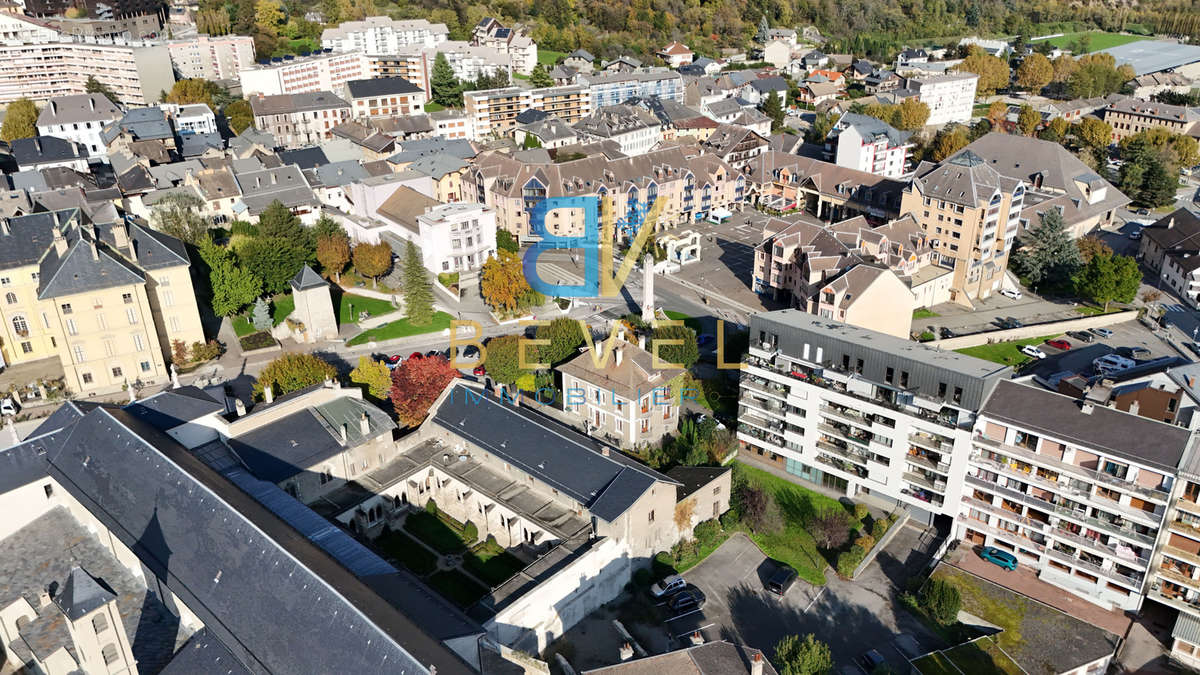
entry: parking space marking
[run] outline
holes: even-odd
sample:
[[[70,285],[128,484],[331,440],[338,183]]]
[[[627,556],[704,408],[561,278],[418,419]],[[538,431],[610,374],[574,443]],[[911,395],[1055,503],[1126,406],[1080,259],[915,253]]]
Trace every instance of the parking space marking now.
[[[803,612],[805,615],[829,587],[823,586],[817,594],[813,598],[806,607]]]

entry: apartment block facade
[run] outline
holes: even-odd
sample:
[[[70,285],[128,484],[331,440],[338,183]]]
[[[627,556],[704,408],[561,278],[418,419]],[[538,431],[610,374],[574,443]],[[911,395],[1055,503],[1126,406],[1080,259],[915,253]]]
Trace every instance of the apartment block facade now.
[[[837,122],[826,138],[825,144],[827,157],[841,166],[893,178],[900,178],[907,170],[909,152],[913,145],[910,141],[911,134],[897,130],[886,123],[869,116],[846,112]]]
[[[973,73],[959,72],[927,77],[906,79],[905,89],[917,92],[918,99],[929,107],[930,113],[925,125],[941,125],[954,122],[967,124],[971,118],[979,76]]]
[[[361,51],[321,53],[303,57],[283,57],[280,61],[273,60],[268,64],[256,64],[240,70],[238,74],[244,96],[249,97],[258,94],[268,96],[325,91],[341,91],[346,82],[370,77],[368,60]]]
[[[256,128],[272,134],[283,147],[293,148],[317,144],[332,138],[332,129],[351,118],[351,105],[344,100],[328,91],[301,94],[251,97],[250,101]]]
[[[750,325],[750,352],[741,378],[737,435],[743,460],[769,465],[806,481],[844,492],[847,497],[867,494],[900,504],[928,523],[937,515],[954,515],[958,512],[973,427],[981,405],[1006,375],[1008,369],[980,359],[925,347],[903,338],[889,336],[792,309],[752,315]]]
[[[240,71],[253,65],[255,53],[253,38],[249,36],[232,35],[212,36],[202,34],[193,38],[181,40],[169,40],[166,45],[173,65],[183,78],[199,78],[211,80],[236,80]]]
[[[407,47],[435,47],[448,40],[448,27],[441,23],[431,23],[425,19],[395,20],[382,16],[372,16],[360,21],[349,21],[323,31],[321,38],[322,47],[340,52],[360,51],[373,55],[389,55]]]
[[[685,85],[681,74],[672,70],[660,69],[645,69],[627,72],[604,72],[580,74],[577,79],[577,83],[588,87],[592,104],[595,108],[623,103],[631,98],[644,98],[657,97],[664,100],[669,99],[681,104],[685,103]]]
[[[529,108],[553,114],[568,124],[573,124],[590,114],[593,109],[592,99],[587,86],[567,85],[537,89],[523,89],[515,87],[487,90],[468,91],[464,93],[465,112],[472,118],[477,138],[492,135],[501,136],[507,134],[517,123],[516,116]]]
[[[112,92],[118,103],[135,106],[142,106],[158,101],[162,92],[172,90],[175,80],[168,51],[164,45],[137,47],[120,45],[57,42],[32,44],[8,44],[0,46],[0,61],[6,65],[0,71],[0,104],[6,104],[23,97],[40,102],[59,96],[86,93],[87,78],[93,77]]]
[[[89,157],[102,158],[107,157],[107,147],[100,134],[105,125],[122,118],[123,114],[115,104],[102,94],[91,93],[52,98],[40,111],[37,122],[37,128],[39,136],[55,136],[79,143],[87,148]]]
[[[1103,110],[1103,120],[1112,127],[1113,133],[1112,142],[1117,143],[1125,138],[1154,127],[1163,127],[1171,133],[1193,135],[1197,122],[1200,122],[1200,114],[1187,107],[1147,101],[1131,98],[1126,98],[1112,103]]]

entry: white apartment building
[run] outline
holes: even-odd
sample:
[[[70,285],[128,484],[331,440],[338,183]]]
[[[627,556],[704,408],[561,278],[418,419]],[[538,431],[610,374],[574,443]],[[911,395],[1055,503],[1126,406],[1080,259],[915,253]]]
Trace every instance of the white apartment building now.
[[[164,45],[137,47],[120,45],[61,42],[57,43],[15,44],[0,45],[0,93],[0,106],[23,97],[39,102],[59,96],[86,93],[86,82],[90,75],[113,92],[119,104],[143,106],[158,101],[162,92],[170,91],[175,81],[169,53]]]
[[[971,119],[978,79],[978,74],[966,72],[955,72],[934,76],[906,79],[905,88],[918,93],[918,99],[930,108],[930,116],[926,122],[927,126],[943,125],[951,122],[968,123]]]
[[[1015,554],[1021,566],[1034,567],[1042,580],[1111,609],[1136,610],[1140,607],[1180,464],[1194,439],[1188,429],[1007,380],[999,384],[982,409],[975,426],[966,479],[954,534],[968,543],[996,546]]]
[[[253,65],[255,53],[253,38],[249,36],[234,35],[212,36],[202,34],[189,39],[171,40],[167,41],[167,48],[173,65],[183,78],[201,78],[211,80],[233,80],[238,78],[240,71]]]
[[[176,133],[181,135],[218,133],[216,117],[212,110],[205,104],[185,104],[185,105],[162,103],[158,107],[164,111],[168,117],[172,119]]]
[[[42,20],[13,13],[0,12],[0,44],[9,45],[41,44],[62,41],[61,33],[52,26]]]
[[[472,116],[462,110],[452,109],[446,109],[428,114],[434,128],[434,135],[451,140],[458,139],[472,141],[476,140],[475,128]]]
[[[642,107],[631,105],[616,105],[600,108],[574,125],[574,129],[583,141],[612,141],[618,144],[621,152],[629,157],[645,154],[662,142],[662,124],[657,117]]]
[[[868,494],[887,502],[904,504],[916,517],[930,523],[935,515],[957,515],[976,414],[998,383],[1009,376],[1008,367],[838,322],[796,308],[753,315],[750,322],[750,355],[742,373],[738,435],[742,460],[771,466],[806,481],[844,492],[847,497]]]
[[[573,124],[592,112],[592,100],[587,86],[566,85],[562,86],[534,89],[512,87],[497,89],[464,92],[464,110],[472,118],[476,135],[480,138],[493,134],[504,134],[517,125],[516,118],[518,114],[530,108],[553,114],[567,124]]]
[[[56,97],[49,100],[41,110],[37,121],[37,128],[39,136],[53,136],[70,140],[82,145],[87,149],[89,158],[103,159],[107,157],[107,148],[101,136],[101,131],[106,124],[122,118],[123,114],[119,107],[102,94],[93,93]]]
[[[854,113],[844,113],[826,137],[826,156],[839,166],[893,178],[899,178],[906,172],[908,156],[913,144],[909,141],[911,133],[900,131],[876,118]]]
[[[537,44],[526,34],[525,28],[510,28],[504,26],[494,18],[488,17],[481,20],[472,30],[471,44],[492,48],[510,57],[513,71],[529,76],[538,62]]]
[[[368,61],[361,51],[314,54],[306,57],[284,57],[269,64],[256,64],[240,70],[238,76],[241,83],[243,95],[247,97],[257,94],[270,96],[275,95],[329,91],[341,91],[346,82],[370,77]]]
[[[423,114],[426,101],[425,90],[401,77],[378,77],[364,80],[351,80],[345,84],[345,94],[352,108],[354,118],[403,116]]]
[[[373,16],[361,21],[345,22],[336,27],[325,29],[321,36],[322,48],[341,52],[360,51],[372,55],[391,55],[406,47],[436,47],[448,40],[448,27],[441,23],[431,23],[425,19],[395,20],[382,16]]]
[[[437,53],[444,54],[458,79],[464,82],[474,81],[482,75],[493,76],[502,71],[511,77],[514,70],[511,56],[492,47],[475,45],[462,41],[448,41],[431,50],[427,50],[427,71],[432,73]]]
[[[417,217],[419,239],[417,243],[421,251],[425,267],[433,273],[462,272],[479,269],[486,260],[496,252],[496,215],[493,209],[482,204],[461,202],[436,206]]]

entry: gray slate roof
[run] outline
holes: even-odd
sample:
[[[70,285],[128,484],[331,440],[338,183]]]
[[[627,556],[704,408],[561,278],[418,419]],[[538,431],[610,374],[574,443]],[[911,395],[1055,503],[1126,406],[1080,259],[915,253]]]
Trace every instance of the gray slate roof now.
[[[99,93],[89,93],[53,97],[42,107],[37,120],[37,126],[94,122],[98,121],[105,122],[120,118],[122,114],[120,108],[104,95]]]
[[[291,281],[290,283],[293,289],[298,290],[302,290],[326,285],[326,282],[318,275],[314,272],[310,266],[304,265]]]
[[[113,254],[104,247],[83,236],[78,227],[68,229],[65,234],[68,244],[66,252],[60,256],[52,244],[40,262],[38,299],[46,299],[119,286],[144,283],[145,275],[133,265]]]
[[[881,137],[886,137],[890,147],[902,145],[911,137],[912,132],[902,132],[879,119],[865,115],[847,112],[838,121],[835,125],[835,130],[831,132],[831,136],[837,136],[838,130],[852,125],[865,139],[871,140]]]
[[[250,675],[251,671],[236,659],[227,647],[223,644],[206,628],[202,628],[178,651],[159,675]]]
[[[175,389],[169,389],[126,406],[125,410],[134,416],[162,431],[174,428],[208,415],[223,412],[226,407],[197,387],[189,385]]]
[[[406,79],[401,77],[381,77],[371,79],[353,80],[345,82],[350,98],[360,98],[376,96],[407,95],[405,94],[423,93],[422,89]]]
[[[54,136],[36,136],[38,137],[16,139],[10,142],[10,152],[20,168],[29,168],[48,163],[74,160],[87,157],[88,153],[86,148],[81,144]]]
[[[109,589],[103,586],[94,578],[80,567],[76,566],[72,568],[68,575],[61,592],[54,597],[54,601],[70,621],[76,621],[93,611],[116,599],[116,594]]]

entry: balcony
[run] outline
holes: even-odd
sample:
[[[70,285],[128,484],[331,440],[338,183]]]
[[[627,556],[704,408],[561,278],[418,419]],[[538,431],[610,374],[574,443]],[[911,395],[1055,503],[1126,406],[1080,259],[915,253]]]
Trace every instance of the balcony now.
[[[1195,579],[1188,575],[1184,571],[1174,567],[1161,567],[1153,571],[1156,575],[1162,578],[1187,587],[1194,589],[1200,588],[1200,580]]]
[[[1175,503],[1178,508],[1193,514],[1200,516],[1200,504],[1190,500],[1185,497],[1178,498]]]
[[[871,424],[871,420],[868,416],[856,411],[836,407],[828,405],[823,405],[818,408],[821,412],[864,427],[869,427]]]
[[[856,432],[857,430],[841,425],[835,425],[822,422],[818,424],[818,430],[844,440],[866,446],[871,440],[871,434],[863,432]]]
[[[767,432],[744,423],[739,423],[738,428],[738,438],[746,442],[753,443],[767,444],[781,449],[785,446],[785,441],[783,437],[777,434]]]
[[[866,477],[868,473],[866,469],[841,459],[822,454],[818,454],[816,460],[821,463],[826,465],[857,476],[862,478]]]
[[[920,447],[940,452],[951,452],[953,449],[953,443],[922,432],[917,432],[908,435],[909,442]]]
[[[1152,587],[1149,596],[1159,601],[1172,606],[1178,609],[1195,613],[1200,609],[1200,596],[1189,600],[1185,593],[1167,590],[1164,581],[1157,580],[1152,583]]]
[[[1142,555],[1131,558],[1125,557],[1133,551],[1126,546],[1122,549],[1076,533],[1057,527],[1046,530],[1050,535],[1058,539],[1066,540],[1078,545],[1088,547],[1101,552],[1106,555],[1114,556],[1127,564],[1137,564],[1145,568],[1149,563],[1150,557],[1144,551]]]
[[[911,483],[936,492],[945,494],[947,483],[943,480],[933,480],[920,473],[909,471],[903,472],[903,478]]]
[[[1125,575],[1113,569],[1107,569],[1095,564],[1057,550],[1050,547],[1047,552],[1051,557],[1094,575],[1099,576],[1122,583],[1135,590],[1140,590],[1142,582],[1144,577],[1140,575],[1136,576]]]
[[[781,399],[785,399],[787,395],[787,387],[777,383],[772,382],[763,378],[750,376],[742,378],[740,385],[746,389]]]
[[[760,416],[749,414],[739,416],[739,422],[744,422],[754,426],[765,432],[783,432],[785,426],[783,422],[769,420]]]
[[[1028,517],[1004,508],[973,497],[963,497],[963,502],[975,508],[981,509],[1013,521],[1018,522],[1030,528],[1039,533],[1048,527],[1048,523]]]
[[[971,528],[975,530],[987,532],[995,536],[1000,536],[1011,542],[1016,541],[1017,545],[1037,551],[1039,553],[1044,553],[1046,548],[1043,544],[1039,543],[1020,533],[993,526],[972,518],[964,514],[958,514],[957,520],[966,524]]]
[[[865,453],[857,452],[849,448],[840,446],[827,440],[818,440],[815,446],[819,449],[836,454],[842,457],[856,462],[865,466],[869,458]]]
[[[927,469],[941,473],[948,474],[950,467],[949,463],[945,462],[936,462],[927,457],[920,454],[916,454],[911,451],[906,455],[905,460],[912,463]]]

